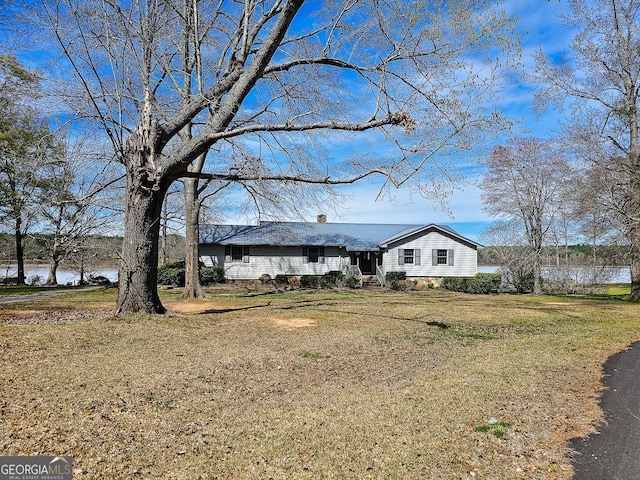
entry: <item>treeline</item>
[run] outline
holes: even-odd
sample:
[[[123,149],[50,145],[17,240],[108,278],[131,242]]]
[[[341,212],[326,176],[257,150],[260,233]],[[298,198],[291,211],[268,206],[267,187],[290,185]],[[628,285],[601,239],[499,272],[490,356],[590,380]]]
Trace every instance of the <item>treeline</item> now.
[[[551,246],[543,247],[541,257],[543,265],[549,265],[566,264],[568,259],[573,266],[574,265],[590,266],[594,264],[614,267],[619,266],[629,266],[629,246],[595,246],[581,244],[583,245],[572,245],[559,247]],[[520,252],[522,248],[521,246],[489,246],[478,249],[478,265],[502,265],[507,254],[511,252],[514,256]]]
[[[116,266],[121,252],[123,239],[119,236],[92,235],[88,237],[70,253],[63,263],[74,264],[85,262],[98,266]],[[23,238],[25,262],[30,263],[48,263],[50,256],[48,249],[52,239],[52,235],[38,234],[32,234]],[[185,250],[184,237],[174,234],[168,234],[160,255],[160,264],[167,263],[183,259]],[[15,237],[7,233],[0,233],[0,263],[7,264],[12,264],[16,262],[15,253]]]

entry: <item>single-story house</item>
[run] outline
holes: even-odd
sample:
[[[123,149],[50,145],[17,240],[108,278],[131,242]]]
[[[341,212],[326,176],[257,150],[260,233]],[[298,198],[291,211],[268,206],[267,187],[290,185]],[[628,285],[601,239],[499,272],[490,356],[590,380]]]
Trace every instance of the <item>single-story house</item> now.
[[[481,245],[460,235],[448,226],[432,224],[424,225],[357,224],[353,223],[326,223],[323,216],[319,216],[319,222],[261,222],[257,225],[202,225],[200,231],[199,258],[207,266],[224,266],[226,278],[233,280],[258,279],[266,273],[273,278],[277,275],[323,275],[330,271],[356,272],[363,275],[377,275],[383,280],[387,272],[404,271],[408,278],[440,278],[448,276],[473,277],[477,272],[477,250]]]

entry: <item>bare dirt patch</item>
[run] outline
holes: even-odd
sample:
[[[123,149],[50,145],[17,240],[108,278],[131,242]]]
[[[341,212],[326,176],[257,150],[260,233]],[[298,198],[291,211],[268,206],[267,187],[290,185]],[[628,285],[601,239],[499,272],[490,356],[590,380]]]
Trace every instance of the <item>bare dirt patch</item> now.
[[[185,314],[200,315],[228,313],[234,311],[242,311],[243,307],[238,305],[234,306],[230,306],[228,302],[224,302],[207,299],[200,299],[188,301],[175,301],[167,303],[167,308],[172,312],[180,314]],[[312,327],[316,325],[317,320],[311,318],[299,317],[288,317],[280,316],[256,317],[256,320],[265,321],[274,327],[289,330]],[[269,308],[271,303],[267,302],[262,307]],[[259,308],[261,305],[255,305]]]
[[[166,303],[166,307],[171,311],[183,314],[201,314],[213,310],[219,309],[220,307],[218,303],[207,299],[202,300],[184,301],[175,301]]]
[[[317,322],[315,319],[295,317],[293,318],[269,317],[269,322],[279,328],[282,328],[286,330],[295,330],[295,329],[312,327],[316,326]]]

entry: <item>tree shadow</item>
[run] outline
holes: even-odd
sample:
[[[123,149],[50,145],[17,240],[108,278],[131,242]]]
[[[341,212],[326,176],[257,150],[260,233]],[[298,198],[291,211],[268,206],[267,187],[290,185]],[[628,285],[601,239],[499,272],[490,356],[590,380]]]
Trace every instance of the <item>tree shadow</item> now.
[[[443,322],[432,320],[425,320],[426,315],[421,317],[406,317],[382,314],[378,313],[376,317],[392,320],[409,321],[421,323],[430,326],[434,326],[443,329],[447,329],[451,327]],[[310,303],[317,303],[317,307],[327,307],[340,304],[340,300],[320,302],[316,300],[303,300],[291,305],[277,307],[282,310],[290,310],[308,308]],[[361,315],[361,312],[356,312],[335,308],[324,308],[323,311],[357,316],[357,315]]]
[[[198,315],[209,314],[220,314],[264,308],[273,308],[274,311],[280,310],[284,311],[289,310],[304,309],[316,307],[320,307],[325,311],[329,313],[337,313],[357,316],[362,312],[355,312],[345,309],[335,308],[341,304],[341,300],[331,299],[302,299],[292,304],[272,307],[272,301],[265,304],[233,308],[210,309],[197,313]],[[426,320],[426,316],[410,317],[388,315],[377,313],[377,317],[391,320],[410,321],[424,324],[424,325],[436,327],[440,329],[449,329],[450,326],[440,321],[432,320]],[[278,292],[267,292],[250,295],[241,295],[244,297],[250,296],[251,297],[272,294]]]
[[[215,309],[210,309],[200,312],[196,313],[196,315],[211,314],[219,314],[251,310],[253,309],[266,308],[271,306],[271,301],[266,304],[262,305],[256,305],[243,307],[227,308]]]

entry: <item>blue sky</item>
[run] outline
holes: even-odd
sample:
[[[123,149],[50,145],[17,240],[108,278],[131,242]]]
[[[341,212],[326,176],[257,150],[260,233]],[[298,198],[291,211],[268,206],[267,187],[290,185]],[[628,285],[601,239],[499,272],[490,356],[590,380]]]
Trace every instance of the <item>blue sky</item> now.
[[[408,191],[400,189],[393,192],[394,202],[375,200],[382,184],[367,180],[341,188],[341,192],[350,196],[351,200],[344,202],[343,207],[337,211],[319,206],[306,217],[306,221],[315,221],[317,213],[325,213],[331,222],[382,223],[409,223],[416,224],[439,223],[448,224],[469,238],[482,242],[481,232],[493,220],[482,211],[479,188],[475,187],[481,176],[477,169],[467,169],[464,183],[460,183],[449,200],[447,211],[440,208],[436,202],[416,196],[411,199]],[[525,72],[532,67],[532,54],[541,47],[546,54],[553,55],[567,49],[573,32],[561,26],[561,20],[556,16],[567,9],[567,0],[505,0],[506,10],[521,18],[518,29],[522,42],[522,61]],[[558,112],[549,111],[537,117],[531,112],[531,102],[535,88],[523,81],[511,83],[504,93],[502,102],[498,106],[507,116],[519,122],[518,128],[524,129],[531,135],[545,138],[558,127]],[[242,216],[225,218],[225,223],[245,223],[252,220]]]
[[[352,198],[339,212],[317,212],[327,214],[330,222],[382,223],[446,223],[463,235],[477,241],[482,241],[481,232],[493,219],[483,213],[479,190],[475,185],[480,177],[477,171],[467,175],[465,182],[459,185],[460,189],[454,192],[448,204],[449,214],[429,200],[418,197],[410,199],[407,191],[400,189],[394,193],[396,198],[394,203],[375,200],[381,184],[368,181],[342,188],[342,192],[350,194]],[[520,17],[519,33],[522,40],[522,61],[525,71],[531,69],[533,53],[540,47],[548,55],[557,54],[568,48],[573,33],[563,26],[557,15],[567,9],[566,0],[507,0],[507,10]],[[504,99],[500,107],[506,115],[519,122],[518,128],[524,129],[527,134],[543,138],[548,136],[558,128],[558,112],[551,110],[537,116],[532,112],[531,103],[535,87],[522,81],[510,85],[503,95]],[[315,221],[315,214],[310,214],[308,221]]]

